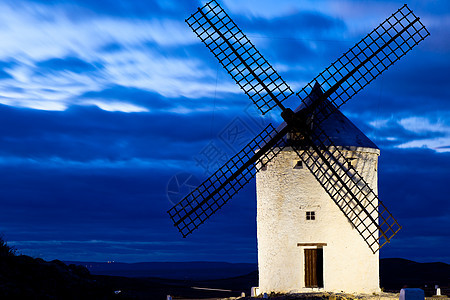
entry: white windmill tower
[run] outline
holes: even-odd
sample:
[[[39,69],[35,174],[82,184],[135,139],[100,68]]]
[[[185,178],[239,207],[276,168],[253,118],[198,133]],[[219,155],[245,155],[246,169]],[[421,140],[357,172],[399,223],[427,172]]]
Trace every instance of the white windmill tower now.
[[[379,292],[379,253],[368,246],[347,216],[351,218],[361,213],[357,206],[348,206],[344,215],[327,192],[321,185],[321,171],[315,176],[297,154],[309,156],[302,151],[293,149],[301,144],[298,133],[294,132],[288,134],[280,145],[282,149],[274,159],[267,163],[263,162],[262,170],[256,174],[257,200],[257,221],[259,284],[260,290],[266,292],[298,292],[323,291],[367,293]],[[380,152],[377,146],[368,138],[347,118],[339,110],[335,110],[321,125],[322,129],[342,154],[365,180],[376,195],[377,191],[377,165]],[[372,226],[371,231],[376,230],[368,217],[359,227]],[[372,209],[371,214],[375,220],[378,216],[378,212]],[[372,207],[377,207],[379,202],[374,199]],[[316,93],[320,93],[320,87],[316,85]],[[327,178],[323,183],[329,183]]]
[[[282,103],[293,94],[292,90],[254,46],[215,0],[200,8],[186,20],[188,24],[263,114],[278,106],[285,121],[277,130],[270,124],[246,146],[193,191],[168,211],[175,225],[185,238],[215,213],[258,173],[258,248],[261,292],[308,291],[315,289],[354,292],[375,292],[379,290],[378,277],[378,250],[389,241],[401,228],[377,196],[377,184],[376,167],[379,151],[338,109],[396,61],[429,35],[425,27],[406,5],[402,7],[305,86],[297,95],[302,103],[294,112]]]

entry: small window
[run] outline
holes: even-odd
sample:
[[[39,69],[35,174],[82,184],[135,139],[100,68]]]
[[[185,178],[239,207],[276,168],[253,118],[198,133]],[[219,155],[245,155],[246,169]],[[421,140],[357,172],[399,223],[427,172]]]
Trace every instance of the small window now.
[[[301,160],[297,160],[299,161],[296,161],[294,168],[295,169],[303,169],[303,164]]]
[[[306,220],[315,220],[315,212],[313,211],[307,211],[306,214]]]

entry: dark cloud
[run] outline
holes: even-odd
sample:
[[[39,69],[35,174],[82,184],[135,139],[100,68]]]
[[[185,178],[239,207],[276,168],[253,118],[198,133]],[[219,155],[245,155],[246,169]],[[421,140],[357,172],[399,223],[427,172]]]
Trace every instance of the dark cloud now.
[[[85,0],[33,0],[29,1],[25,0],[15,1],[12,5],[26,5],[30,2],[33,2],[45,5],[49,7],[60,6],[65,6],[70,8],[68,15],[70,18],[77,19],[83,18],[85,14],[93,13],[101,15],[107,15],[122,18],[150,18],[166,16],[174,16],[183,17],[189,12],[193,11],[197,6],[201,6],[201,3],[197,1],[178,1],[174,0],[164,1],[153,1],[123,0],[112,1],[104,0],[93,1]]]
[[[45,1],[39,0],[35,0],[31,2],[34,2],[50,6],[61,5],[69,5],[77,7],[83,7],[92,11],[103,14],[120,15],[141,15],[145,13],[152,12],[159,12],[161,8],[157,1],[149,1],[145,2],[135,1],[113,1],[113,2],[105,0],[94,1],[82,0],[78,0],[74,1],[70,0],[53,0]],[[20,3],[26,4],[27,1],[20,1]]]
[[[341,20],[318,12],[298,11],[292,14],[269,19],[263,18],[250,18],[236,17],[236,21],[242,29],[247,32],[253,31],[260,32],[269,37],[295,37],[298,33],[305,37],[305,34],[315,34],[317,35],[329,32],[333,33],[337,30],[345,30],[345,23]]]
[[[124,49],[123,45],[122,45],[119,43],[108,43],[110,44],[103,45],[100,50],[100,51],[108,53],[120,52],[121,51]]]
[[[188,239],[182,239],[167,219],[165,212],[170,205],[165,196],[164,188],[171,169],[144,169],[140,172],[132,169],[78,170],[74,169],[38,171],[21,168],[13,172],[8,168],[2,176],[2,191],[12,191],[4,195],[17,210],[5,204],[2,213],[3,227],[16,229],[18,240],[35,240],[37,231],[41,240],[103,240],[107,241],[82,246],[79,242],[73,244],[75,249],[67,254],[67,259],[77,256],[77,251],[89,249],[91,257],[98,257],[112,253],[120,259],[131,253],[140,258],[140,251],[148,250],[148,257],[164,260],[198,257],[218,260],[222,254],[231,259],[256,261],[256,213],[254,181],[250,182],[246,188]],[[432,245],[438,246],[443,238],[448,238],[445,222],[449,209],[446,203],[445,180],[448,176],[449,165],[435,163],[439,161],[448,162],[448,157],[425,150],[382,151],[379,168],[380,176],[380,197],[403,226],[398,237],[382,251],[382,256],[388,257],[400,253],[402,257],[427,261],[432,257],[444,257],[445,254],[436,250],[430,257],[421,255],[421,241],[433,239]],[[229,241],[239,246],[228,257]],[[124,253],[112,251],[116,243],[122,243]],[[182,243],[182,247],[166,247],[174,242]],[[32,247],[48,253],[45,245]],[[156,242],[156,245],[139,245],[139,242]],[[22,228],[23,224],[32,225],[33,230]],[[72,244],[63,242],[60,251]],[[33,208],[20,211],[17,207],[28,207]],[[444,222],[434,223],[440,217]],[[154,176],[154,172],[161,174],[158,178]],[[24,189],[30,191],[22,195]],[[157,252],[159,256],[150,256]]]
[[[160,95],[156,93],[132,87],[128,87],[117,85],[115,85],[100,91],[93,91],[87,92],[80,96],[80,98],[93,99],[97,99],[109,101],[112,100],[116,100],[133,103],[135,104],[153,109],[169,108],[174,106],[172,99],[165,98]]]
[[[54,58],[36,63],[36,66],[40,69],[36,72],[41,73],[47,71],[69,71],[75,73],[82,73],[86,72],[95,71],[102,68],[102,65],[98,63],[92,64],[75,57],[68,57],[64,58]]]
[[[84,169],[68,166],[61,168],[47,168],[43,166],[15,166],[3,168],[0,173],[2,196],[2,209],[0,213],[2,220],[1,230],[7,233],[7,237],[19,243],[21,251],[31,251],[41,253],[47,258],[77,259],[86,260],[86,256],[94,260],[105,260],[107,255],[112,255],[119,260],[190,260],[194,258],[208,260],[220,260],[228,251],[226,245],[231,240],[239,245],[235,247],[236,253],[228,255],[226,260],[254,261],[256,249],[254,188],[250,188],[231,202],[188,240],[182,238],[171,224],[166,211],[171,205],[167,198],[165,187],[174,168],[134,167],[108,168],[94,166]],[[43,242],[30,245],[26,245],[29,240]],[[90,240],[99,240],[105,242],[91,243],[83,243]],[[119,245],[123,248],[123,252],[114,248]],[[177,247],[170,247],[171,243],[178,243]],[[76,248],[66,252],[72,245]],[[46,241],[57,241],[53,245]],[[138,243],[150,243],[142,245]]]
[[[270,19],[262,18],[237,18],[236,22],[239,26],[257,46],[271,63],[280,62],[292,65],[301,64],[303,69],[307,70],[313,57],[323,57],[323,53],[318,52],[317,49],[312,49],[311,44],[327,40],[327,36],[331,35],[335,40],[335,35],[340,36],[345,29],[345,23],[341,20],[316,12],[311,12],[299,11],[290,15],[286,15]],[[312,71],[311,76],[316,74]],[[286,78],[291,78],[288,74]]]
[[[16,62],[14,61],[0,61],[0,80],[3,79],[9,79],[13,78],[9,72],[4,69],[6,69],[10,68],[16,65]]]
[[[3,79],[8,79],[13,78],[9,73],[3,70],[0,70],[0,80]]]
[[[184,240],[173,226],[166,212],[172,204],[167,196],[168,182],[181,171],[192,174],[200,181],[207,177],[207,170],[197,161],[211,141],[229,157],[241,148],[232,141],[223,138],[244,127],[243,142],[261,131],[261,124],[273,121],[270,117],[264,121],[247,114],[246,105],[250,102],[243,93],[218,92],[211,98],[166,97],[139,88],[111,83],[105,87],[85,92],[71,103],[95,100],[105,103],[118,102],[131,103],[149,110],[141,113],[108,112],[95,107],[71,105],[66,111],[44,111],[0,106],[0,188],[1,192],[0,230],[24,252],[50,259],[139,261],[146,260],[199,260],[256,261],[256,201],[254,180],[195,233]],[[399,149],[394,146],[414,140],[443,137],[443,132],[411,132],[398,124],[399,119],[413,116],[436,117],[439,111],[448,111],[449,61],[441,29],[432,33],[430,45],[420,45],[342,108],[366,134],[371,136],[381,149],[379,168],[379,190],[381,199],[398,219],[403,227],[396,239],[381,252],[384,257],[401,257],[419,260],[450,260],[445,250],[448,244],[449,210],[446,187],[450,168],[449,154],[423,149]],[[281,74],[287,81],[300,82],[309,81],[356,42],[348,40],[349,30],[341,19],[324,14],[298,11],[290,15],[270,19],[237,17],[236,22],[272,64],[286,66]],[[74,9],[67,12],[69,18],[88,18],[102,16],[132,20],[169,18],[180,22],[201,4],[197,1],[62,1],[34,1],[49,9],[69,7]],[[197,83],[208,85],[233,82],[201,42],[181,46],[174,44],[165,46],[143,42],[144,51],[157,51],[163,57],[204,63],[205,75]],[[35,73],[69,71],[75,73],[94,73],[103,66],[76,56],[55,57],[35,63]],[[124,43],[117,41],[99,46],[102,53],[119,52],[126,48]],[[16,64],[12,61],[0,62],[0,79],[11,78],[9,71]],[[384,126],[373,127],[368,121],[390,119]],[[19,85],[3,91],[22,93],[26,87]],[[291,99],[297,106],[299,99]]]
[[[112,163],[136,159],[151,160],[190,161],[212,140],[216,140],[223,148],[227,146],[219,138],[220,131],[233,130],[234,117],[222,112],[213,112],[184,114],[164,113],[128,113],[103,111],[94,107],[76,107],[60,112],[50,112],[28,109],[22,109],[0,106],[0,140],[2,144],[0,151],[1,156],[9,158],[33,159],[40,160],[59,159],[64,161],[87,163],[95,160],[106,161]],[[263,125],[253,116],[242,114],[238,124],[242,127],[239,131],[241,136],[248,140],[261,131]],[[231,150],[237,151],[240,147]]]
[[[450,92],[440,87],[450,86],[450,77],[448,73],[450,69],[450,52],[448,55],[435,57],[429,53],[424,56],[425,54],[420,51],[413,50],[395,66],[395,72],[387,72],[383,82],[386,89],[397,91],[398,95],[392,95],[389,102],[395,105],[399,102],[407,108],[415,107],[424,113],[437,110],[444,111],[450,110],[450,105],[448,99],[450,96]],[[425,101],[426,98],[430,98],[434,101]]]
[[[450,175],[450,153],[436,153],[435,151],[424,149],[386,149],[381,151],[379,170],[379,183],[380,195],[386,198],[393,206],[397,208],[402,216],[409,217],[421,217],[442,216],[450,213],[450,204],[445,200],[448,196],[446,189],[446,182]]]
[[[444,57],[440,56],[436,58],[429,54],[425,58],[423,53],[418,49],[414,49],[402,58],[361,91],[343,107],[343,110],[363,116],[367,121],[368,118],[391,118],[394,113],[397,118],[405,118],[413,116],[434,117],[441,115],[450,110],[450,104],[447,100],[450,96],[447,90],[441,87],[450,85],[449,78],[446,74],[450,66],[447,61],[450,61]]]
[[[395,216],[403,227],[396,238],[381,253],[382,257],[403,257],[419,261],[449,261],[448,253],[438,250],[448,248],[450,219],[450,205],[448,201],[447,182],[450,175],[450,153],[437,153],[431,150],[423,149],[382,149],[379,164],[379,192],[380,198]],[[433,249],[431,252],[425,249]]]
[[[182,239],[171,223],[165,211],[172,205],[167,196],[167,185],[171,177],[182,171],[192,172],[201,180],[205,178],[205,170],[197,166],[193,157],[198,154],[211,138],[211,128],[205,125],[205,119],[210,122],[211,114],[192,114],[188,115],[108,112],[89,107],[75,107],[63,112],[50,112],[1,106],[0,111],[3,128],[0,133],[2,165],[0,173],[0,187],[2,191],[1,230],[25,252],[52,258],[85,260],[87,256],[100,261],[113,251],[118,259],[133,261],[140,260],[164,260],[203,259],[218,260],[229,251],[224,248],[224,240],[232,240],[239,243],[235,253],[228,256],[227,260],[243,261],[256,260],[254,181],[249,184],[249,188],[233,200],[192,238],[188,240]],[[214,117],[217,128],[225,128],[230,118],[217,112]],[[182,248],[170,249],[170,242],[184,243]],[[138,244],[149,241],[159,243],[157,247]],[[116,252],[117,243],[124,243],[123,251]],[[30,240],[41,240],[43,244],[28,244]],[[104,242],[83,244],[90,240],[104,240]],[[212,244],[208,247],[204,244],[206,239]],[[64,251],[73,246],[73,251]],[[222,142],[216,137],[216,143]]]
[[[306,45],[304,41],[292,39],[276,39],[271,42],[272,47],[270,47],[272,55],[276,60],[285,63],[293,64],[302,63],[306,63],[311,56],[313,51]]]

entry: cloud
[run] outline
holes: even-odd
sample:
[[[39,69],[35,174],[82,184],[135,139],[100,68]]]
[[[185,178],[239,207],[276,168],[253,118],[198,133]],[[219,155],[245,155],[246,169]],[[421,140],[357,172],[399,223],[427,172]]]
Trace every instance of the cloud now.
[[[231,156],[236,150],[220,137],[238,119],[248,128],[243,139],[249,139],[258,132],[261,124],[280,119],[275,109],[264,121],[247,115],[248,99],[183,21],[199,5],[199,1],[86,1],[49,1],[5,1],[0,4],[0,37],[4,43],[0,51],[0,104],[0,187],[2,192],[1,231],[24,252],[50,259],[109,260],[135,261],[154,260],[205,260],[256,261],[256,209],[254,181],[188,239],[182,239],[165,213],[171,204],[167,196],[168,181],[178,172],[187,172],[202,180],[207,176],[206,171],[196,160],[211,142]],[[448,76],[448,17],[443,2],[412,1],[411,6],[432,32],[430,37],[343,107],[345,114],[380,146],[379,183],[380,197],[405,228],[382,255],[415,258],[426,257],[413,247],[424,241],[436,246],[427,259],[437,258],[448,259],[442,248],[449,235],[443,230],[449,209],[445,198],[449,167],[448,146],[449,127]],[[341,1],[305,2],[245,1],[223,0],[222,4],[257,47],[294,90],[298,90],[402,4],[395,1]],[[294,96],[290,101],[296,107],[300,101]]]
[[[15,62],[3,68],[3,80],[0,80],[1,95],[0,102],[9,105],[51,110],[63,110],[71,105],[78,104],[76,98],[83,94],[98,91],[115,84],[155,92],[165,96],[176,96],[199,97],[213,94],[215,87],[208,88],[203,86],[203,94],[198,92],[200,86],[197,80],[211,74],[210,70],[200,63],[185,56],[179,58],[165,55],[160,51],[155,51],[155,47],[167,47],[189,45],[197,41],[182,21],[173,21],[169,19],[154,19],[144,20],[118,19],[86,13],[86,18],[71,19],[69,10],[63,6],[56,6],[49,10],[46,6],[29,4],[20,10],[4,3],[1,6],[3,24],[0,28],[0,37],[7,42],[0,52],[0,60]],[[115,104],[114,110],[137,111],[133,103]],[[111,105],[95,101],[101,107],[111,110]],[[117,45],[112,52],[111,45]]]
[[[182,238],[174,228],[165,212],[170,206],[165,194],[165,186],[173,168],[146,166],[138,169],[128,164],[116,169],[93,165],[89,168],[82,169],[67,165],[63,168],[46,169],[43,164],[16,167],[4,166],[0,174],[3,193],[2,210],[0,214],[2,218],[2,228],[7,234],[7,239],[19,247],[21,252],[40,256],[48,259],[87,260],[103,261],[107,256],[119,261],[210,260],[223,260],[227,251],[225,246],[231,239],[240,245],[236,250],[247,248],[244,251],[228,256],[226,260],[244,261],[255,260],[256,248],[254,207],[254,190],[237,198],[206,224],[188,240]],[[245,207],[250,201],[251,210]],[[154,178],[154,173],[158,173],[158,178]],[[216,238],[208,238],[214,234]],[[64,250],[73,247],[71,251]],[[31,228],[28,224],[34,224]]]
[[[92,14],[96,14],[119,18],[130,18],[145,19],[157,16],[163,17],[170,16],[176,16],[180,18],[184,17],[186,13],[191,11],[201,4],[197,1],[189,1],[181,2],[174,0],[160,0],[143,2],[138,0],[119,0],[112,2],[105,0],[94,1],[84,0],[53,0],[49,1],[45,0],[21,0],[13,1],[9,0],[10,4],[17,7],[28,6],[32,3],[38,4],[49,9],[53,7],[61,7],[69,11],[69,16],[73,19],[79,19],[84,17],[83,13],[80,16],[80,10]]]
[[[212,139],[218,138],[218,134],[231,123],[234,118],[223,112],[203,112],[186,114],[166,113],[130,113],[102,111],[93,107],[74,107],[65,111],[57,112],[49,112],[37,110],[12,108],[5,106],[0,106],[0,140],[3,146],[0,150],[0,156],[6,159],[0,160],[4,164],[16,162],[24,164],[28,163],[56,165],[54,167],[64,167],[64,163],[71,167],[77,167],[77,163],[85,164],[87,169],[90,164],[94,167],[100,167],[105,164],[122,164],[134,166],[134,162],[141,160],[143,165],[149,165],[153,163],[174,165],[184,161],[178,168],[182,168],[187,163],[192,164],[193,157],[199,153],[208,143]],[[253,127],[253,119],[243,119],[251,130],[250,135],[261,130]],[[125,89],[125,93],[131,92]],[[136,93],[140,91],[130,91]]]
[[[397,121],[401,126],[407,130],[417,133],[425,133],[429,132],[438,133],[450,133],[450,126],[447,126],[440,121],[436,122],[432,122],[428,119],[423,117],[410,117]]]
[[[370,134],[379,144],[397,148],[419,148],[430,149],[439,152],[445,152],[449,151],[450,139],[450,126],[446,124],[445,113],[437,115],[440,117],[426,115],[402,118],[398,120],[394,118],[384,119],[378,119],[368,122],[371,127]]]
[[[171,177],[182,171],[191,172],[200,179],[205,179],[204,169],[196,165],[194,158],[216,133],[210,129],[211,113],[172,114],[107,112],[93,107],[72,107],[64,111],[46,111],[0,106],[0,140],[2,144],[0,151],[0,188],[2,192],[2,228],[11,244],[17,245],[22,253],[43,257],[47,259],[102,260],[107,256],[122,261],[175,260],[222,260],[227,251],[223,241],[232,239],[240,244],[241,252],[228,256],[227,260],[242,261],[255,261],[256,251],[254,186],[235,199],[223,210],[222,215],[212,219],[192,238],[187,241],[174,229],[165,211],[172,206],[167,197],[167,185]],[[227,114],[215,113],[214,123],[220,130],[231,120]],[[141,95],[139,90],[118,89],[126,95]],[[182,243],[183,247],[168,249],[172,243]],[[215,239],[207,238],[216,232],[221,232]],[[205,239],[215,245],[206,247]],[[37,236],[42,244],[35,243]]]
[[[263,32],[266,36],[282,38],[287,34],[289,38],[300,37],[305,38],[309,36],[311,38],[315,35],[319,38],[329,35],[340,35],[339,32],[345,30],[345,25],[342,20],[314,11],[310,11],[303,9],[300,11],[296,11],[273,18],[266,18],[262,17],[249,19],[245,18],[240,19],[239,23],[242,23],[242,28],[249,32]]]
[[[450,175],[450,153],[437,153],[429,149],[413,148],[381,149],[381,155],[379,159],[378,175],[379,179],[378,187],[380,198],[399,222],[403,228],[388,247],[384,247],[381,253],[381,257],[402,257],[422,262],[439,261],[448,261],[448,254],[439,250],[430,252],[425,251],[424,245],[436,249],[447,248],[449,238],[448,225],[450,218],[450,206],[447,200],[447,182]]]
[[[397,146],[399,148],[425,148],[432,149],[438,152],[450,152],[450,138],[448,135],[447,137],[439,138],[423,139],[411,141]]]
[[[382,149],[381,152],[379,170],[379,188],[382,199],[387,197],[388,206],[394,206],[402,216],[441,216],[447,214],[450,208],[445,200],[447,193],[445,192],[446,186],[445,182],[449,175],[450,161],[450,153],[440,153],[427,149],[410,148],[412,149]],[[401,209],[406,203],[409,209]],[[436,210],[432,207],[439,207],[442,209]]]
[[[70,4],[64,1],[54,1],[47,5],[37,2],[15,4],[11,2],[3,3],[2,10],[5,16],[0,36],[8,43],[0,52],[0,58],[7,60],[15,59],[15,64],[4,70],[5,80],[0,80],[0,88],[4,91],[0,100],[3,104],[51,110],[63,110],[76,103],[76,98],[86,93],[103,91],[113,84],[149,91],[168,97],[183,97],[192,98],[241,93],[231,80],[216,80],[218,73],[212,59],[205,49],[197,50],[201,45],[179,16],[181,8],[171,3],[152,2],[138,10],[145,12],[138,19],[134,13],[127,15],[127,9],[135,10],[142,4],[118,2],[108,7],[110,11],[100,10],[101,5],[89,5],[83,1]],[[295,2],[290,3],[272,16],[257,15],[250,18],[236,16],[253,41],[267,54],[271,63],[280,67],[293,86],[299,88],[320,70],[314,67],[319,63],[324,65],[341,50],[335,50],[334,43],[348,31],[347,26],[340,18],[333,17],[325,10],[318,11],[308,6],[300,8]],[[120,101],[110,105],[100,99],[86,101],[108,110],[146,111],[140,104]],[[259,7],[264,11],[273,13],[278,9],[268,10],[269,2]],[[124,10],[122,18],[111,11]],[[188,11],[195,3],[182,7]],[[187,111],[185,106],[174,111]],[[320,46],[324,39],[327,47]],[[234,3],[230,2],[225,6],[232,7]],[[346,46],[349,41],[343,41]]]
[[[36,66],[41,69],[50,69],[55,72],[66,71],[76,73],[80,73],[92,71],[96,70],[98,68],[102,68],[99,65],[95,66],[79,59],[74,57],[67,57],[65,58],[53,58],[45,61],[37,62]]]

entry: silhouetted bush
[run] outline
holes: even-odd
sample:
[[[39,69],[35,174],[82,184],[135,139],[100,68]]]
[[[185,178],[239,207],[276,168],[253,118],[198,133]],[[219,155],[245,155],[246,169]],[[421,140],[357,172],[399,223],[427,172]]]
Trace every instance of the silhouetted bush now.
[[[73,273],[74,274],[80,277],[90,277],[90,273],[88,269],[85,267],[81,265],[70,264],[68,267]]]
[[[74,265],[68,266],[60,260],[55,260],[48,262],[40,258],[35,258],[25,255],[16,255],[16,249],[7,245],[3,237],[0,237],[0,299],[62,299],[67,300],[74,299],[110,299],[115,296],[112,289],[104,286],[93,278],[85,267]]]
[[[3,236],[0,236],[0,256],[14,256],[16,252],[16,250],[15,248],[8,245],[7,246],[7,242],[4,240]]]

